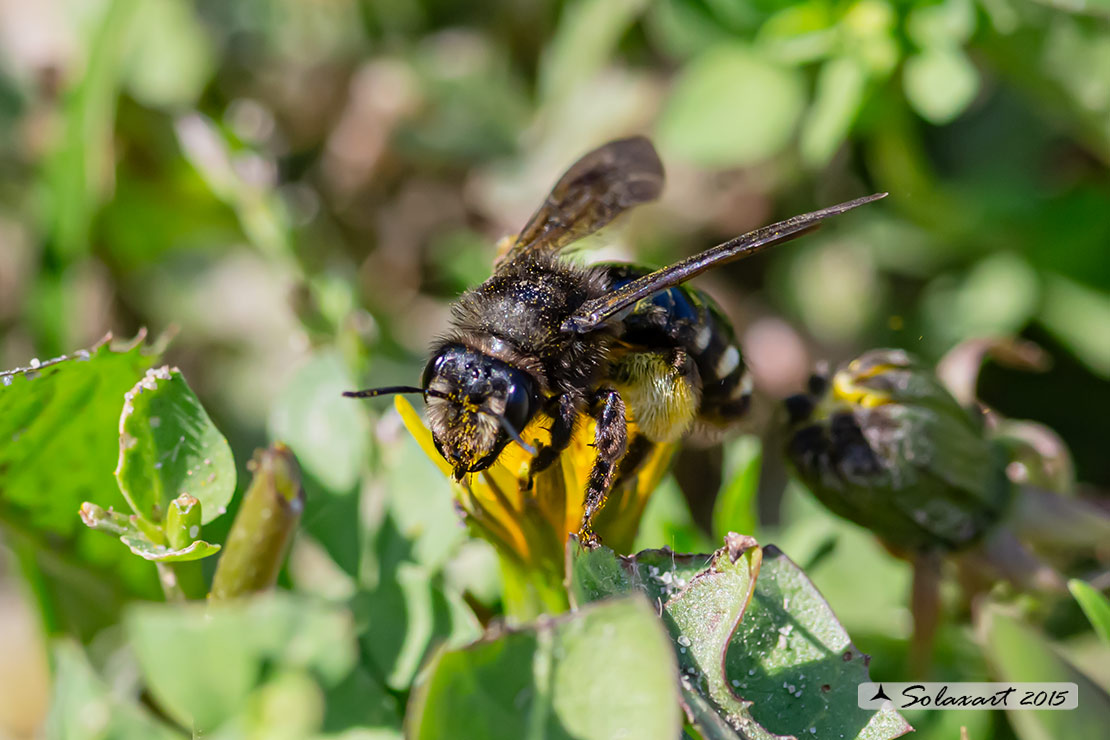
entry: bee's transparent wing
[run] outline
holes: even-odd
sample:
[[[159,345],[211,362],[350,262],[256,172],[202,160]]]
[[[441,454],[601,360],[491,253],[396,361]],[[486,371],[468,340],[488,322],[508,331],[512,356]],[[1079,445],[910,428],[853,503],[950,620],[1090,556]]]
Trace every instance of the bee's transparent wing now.
[[[662,164],[651,142],[645,137],[637,136],[610,142],[586,154],[568,169],[522,230],[503,259],[502,265],[529,254],[557,252],[566,246],[596,231],[630,208],[657,199],[662,189],[664,177]]]
[[[769,247],[798,237],[816,228],[825,219],[885,197],[888,193],[878,193],[805,214],[755,230],[637,279],[601,297],[584,303],[577,312],[563,322],[562,331],[584,333],[594,330],[614,316],[629,308],[640,300],[660,291],[684,282],[699,274],[716,266],[747,257]]]

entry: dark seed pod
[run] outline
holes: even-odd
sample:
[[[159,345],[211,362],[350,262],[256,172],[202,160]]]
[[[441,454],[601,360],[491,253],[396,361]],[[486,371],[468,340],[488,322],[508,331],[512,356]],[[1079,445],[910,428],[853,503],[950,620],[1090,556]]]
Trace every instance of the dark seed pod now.
[[[839,369],[827,383],[810,383],[811,393],[786,399],[791,428],[786,453],[801,479],[821,502],[835,513],[865,527],[899,550],[961,549],[976,540],[999,519],[1012,497],[1003,448],[985,436],[982,420],[961,406],[930,371],[901,350],[871,350]]]

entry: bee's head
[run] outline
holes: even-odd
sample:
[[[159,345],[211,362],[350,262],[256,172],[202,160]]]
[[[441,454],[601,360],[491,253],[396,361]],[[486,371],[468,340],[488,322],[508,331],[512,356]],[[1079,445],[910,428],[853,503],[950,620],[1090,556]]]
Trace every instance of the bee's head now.
[[[519,435],[538,408],[539,400],[536,384],[527,372],[459,344],[450,344],[441,348],[431,359],[424,370],[421,385],[425,391],[427,417],[437,450],[453,467],[456,480],[460,480],[467,473],[483,470],[492,464],[509,441]]]

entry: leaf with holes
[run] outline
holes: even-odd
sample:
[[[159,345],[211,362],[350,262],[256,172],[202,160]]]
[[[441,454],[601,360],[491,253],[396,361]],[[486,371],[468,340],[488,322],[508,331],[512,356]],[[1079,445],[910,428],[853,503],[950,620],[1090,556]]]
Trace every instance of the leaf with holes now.
[[[117,424],[123,397],[155,359],[140,337],[125,347],[106,339],[92,349],[0,373],[0,522],[7,533],[19,533],[20,539],[7,542],[20,547],[24,566],[37,571],[35,595],[40,601],[47,631],[71,631],[86,639],[115,620],[120,603],[132,594],[155,599],[160,592],[154,568],[131,555],[111,539],[86,529],[77,514],[83,502],[91,500],[108,509],[127,510],[127,504],[112,479],[110,462],[118,448]]]
[[[231,450],[226,440],[212,422],[178,369],[165,366],[150,371],[126,395],[119,423],[119,459],[115,474],[120,489],[137,515],[156,523],[160,523],[171,501],[184,493],[190,494],[201,502],[204,523],[208,523],[223,513],[235,490],[236,472]]]
[[[803,737],[842,737],[863,740],[885,740],[901,736],[912,729],[892,708],[876,711],[860,709],[856,702],[857,684],[869,681],[869,657],[856,648],[823,597],[801,569],[774,546],[763,547],[763,560],[753,597],[729,647],[725,668],[734,693],[750,703],[751,717],[772,732]]]
[[[753,539],[729,533],[725,547],[711,555],[679,555],[666,550],[649,550],[632,557],[619,557],[605,547],[587,551],[572,543],[568,549],[568,571],[572,602],[578,605],[616,593],[643,591],[661,615],[672,636],[681,671],[683,703],[688,717],[706,739],[718,740],[773,740],[780,737],[842,737],[863,740],[890,740],[911,729],[894,710],[873,712],[857,709],[854,694],[857,683],[868,680],[866,657],[853,646],[829,607],[802,571],[774,547],[757,548]]]

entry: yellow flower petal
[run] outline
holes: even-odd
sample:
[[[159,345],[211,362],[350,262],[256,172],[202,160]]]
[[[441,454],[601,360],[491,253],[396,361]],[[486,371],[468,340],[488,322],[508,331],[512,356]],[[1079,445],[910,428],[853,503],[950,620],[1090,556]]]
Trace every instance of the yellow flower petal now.
[[[578,531],[583,515],[584,493],[596,455],[593,445],[595,422],[584,416],[579,422],[566,449],[555,464],[535,476],[530,489],[527,478],[533,455],[514,442],[509,444],[495,463],[482,472],[466,476],[462,483],[454,485],[455,495],[475,532],[527,566],[561,574],[565,544],[569,535]],[[596,529],[606,544],[621,551],[630,548],[649,496],[665,474],[676,448],[673,443],[654,447],[636,475],[615,487],[598,517]],[[447,477],[451,479],[451,469],[435,448],[431,435],[418,413],[406,399],[397,395],[395,405],[406,427],[424,451]],[[527,426],[521,437],[537,446],[549,442],[551,419],[541,414]],[[630,438],[637,433],[635,425],[629,424]]]

